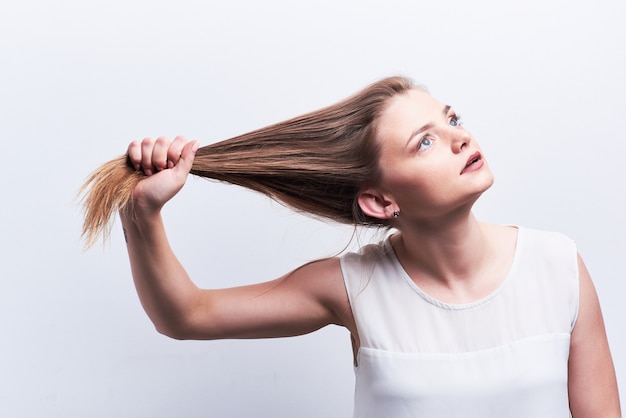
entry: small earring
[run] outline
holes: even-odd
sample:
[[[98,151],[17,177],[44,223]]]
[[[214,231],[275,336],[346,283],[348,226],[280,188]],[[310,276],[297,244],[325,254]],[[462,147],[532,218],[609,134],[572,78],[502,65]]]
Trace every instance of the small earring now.
[[[393,213],[393,217],[397,219],[398,218],[400,213],[399,210],[395,210]]]

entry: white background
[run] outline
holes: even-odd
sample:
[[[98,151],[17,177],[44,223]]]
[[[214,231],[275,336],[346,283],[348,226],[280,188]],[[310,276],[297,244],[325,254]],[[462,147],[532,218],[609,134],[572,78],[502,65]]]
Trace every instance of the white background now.
[[[129,141],[147,136],[184,134],[207,144],[332,103],[382,77],[402,73],[427,86],[435,97],[453,105],[482,145],[497,180],[475,208],[482,220],[560,231],[575,239],[598,287],[624,403],[626,390],[626,334],[624,330],[626,279],[625,117],[626,113],[626,3],[620,0],[578,1],[342,1],[127,1],[4,1],[0,7],[0,132],[2,136],[0,230],[0,417],[349,417],[352,411],[353,375],[348,333],[336,327],[298,338],[254,341],[180,342],[158,335],[141,309],[132,284],[118,221],[108,244],[84,252],[80,241],[81,213],[74,194],[91,170],[124,152]],[[172,244],[198,285],[220,287],[274,278],[309,260],[338,253],[350,239],[351,230],[301,217],[266,199],[238,188],[191,178],[182,193],[168,206],[165,215]]]

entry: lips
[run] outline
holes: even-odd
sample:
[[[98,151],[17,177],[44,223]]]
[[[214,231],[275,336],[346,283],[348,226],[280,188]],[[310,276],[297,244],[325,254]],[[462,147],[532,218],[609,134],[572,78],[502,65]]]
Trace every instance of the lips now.
[[[461,174],[462,174],[476,170],[482,167],[483,163],[482,156],[480,152],[475,152],[475,153],[471,155],[468,159],[466,164],[460,173]]]

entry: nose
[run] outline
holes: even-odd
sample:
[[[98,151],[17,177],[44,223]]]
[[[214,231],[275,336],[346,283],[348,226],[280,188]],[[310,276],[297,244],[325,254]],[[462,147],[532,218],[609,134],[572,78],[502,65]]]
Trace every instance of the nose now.
[[[472,139],[471,135],[468,131],[461,127],[451,127],[451,146],[454,153],[458,153],[462,152],[465,147],[470,145]]]

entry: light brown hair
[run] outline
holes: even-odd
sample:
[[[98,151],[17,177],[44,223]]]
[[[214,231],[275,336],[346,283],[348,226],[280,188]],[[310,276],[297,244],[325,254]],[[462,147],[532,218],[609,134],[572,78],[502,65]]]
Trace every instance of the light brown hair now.
[[[229,139],[199,148],[190,173],[195,175],[239,185],[262,193],[298,211],[343,223],[359,225],[385,225],[387,221],[366,216],[357,203],[358,192],[366,187],[375,185],[379,177],[378,154],[378,143],[375,139],[377,121],[389,99],[416,87],[411,80],[403,77],[389,77],[374,83],[350,97],[331,106]],[[122,156],[105,164],[92,173],[81,189],[85,215],[83,234],[89,247],[102,233],[105,237],[109,231],[111,218],[116,210],[128,210],[134,186],[145,176],[141,171],[137,171],[129,164],[126,156]]]

